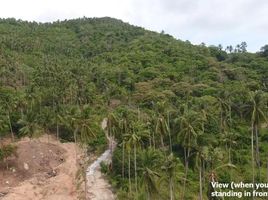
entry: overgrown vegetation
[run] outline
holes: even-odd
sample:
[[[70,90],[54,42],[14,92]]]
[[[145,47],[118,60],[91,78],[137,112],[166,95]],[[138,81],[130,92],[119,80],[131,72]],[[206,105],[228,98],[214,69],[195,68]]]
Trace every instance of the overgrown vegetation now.
[[[14,145],[9,145],[11,144],[7,145],[0,146],[0,164],[2,164],[2,163],[6,165],[7,169],[8,167],[8,163],[6,163],[6,160],[11,157],[16,155],[17,147]]]
[[[267,113],[268,67],[267,44],[257,53],[247,53],[245,42],[235,48],[230,46],[224,51],[221,46],[207,47],[177,40],[166,34],[152,32],[109,18],[83,19],[41,24],[7,19],[0,20],[0,129],[1,138],[8,133],[13,139],[26,135],[32,137],[44,133],[53,133],[59,138],[71,141],[78,141],[92,145],[91,149],[104,143],[103,133],[99,127],[101,120],[108,115],[108,132],[115,137],[119,145],[114,153],[110,179],[117,190],[119,199],[209,199],[209,192],[212,188],[208,185],[212,178],[221,182],[237,181],[254,182],[267,182],[268,150]]]

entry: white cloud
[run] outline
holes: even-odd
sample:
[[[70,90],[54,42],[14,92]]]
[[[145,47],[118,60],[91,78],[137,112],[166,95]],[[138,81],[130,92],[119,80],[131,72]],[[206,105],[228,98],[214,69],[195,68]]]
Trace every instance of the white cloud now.
[[[0,17],[4,18],[11,17],[32,21],[38,21],[43,22],[76,18],[85,16],[88,17],[101,17],[108,16],[118,18],[135,25],[139,25],[152,30],[159,31],[163,30],[177,38],[184,40],[189,40],[196,44],[203,42],[210,44],[217,44],[221,43],[226,46],[230,44],[234,45],[243,41],[248,42],[249,50],[256,51],[263,45],[268,43],[268,0],[237,0],[233,1],[227,0],[37,0],[1,0],[0,9]]]

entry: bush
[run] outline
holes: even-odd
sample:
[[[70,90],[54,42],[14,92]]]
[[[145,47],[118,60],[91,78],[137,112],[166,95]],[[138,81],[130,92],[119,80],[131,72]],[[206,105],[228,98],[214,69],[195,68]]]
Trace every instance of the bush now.
[[[14,156],[12,155],[16,155],[17,146],[13,145],[4,145],[6,146],[2,146],[0,149],[0,163],[4,161],[9,157]]]

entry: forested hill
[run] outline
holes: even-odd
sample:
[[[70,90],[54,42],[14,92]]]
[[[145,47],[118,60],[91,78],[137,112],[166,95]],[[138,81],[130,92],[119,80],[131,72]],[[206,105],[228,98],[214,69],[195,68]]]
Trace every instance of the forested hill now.
[[[53,67],[56,71],[57,68],[66,70],[72,68],[79,69],[79,65],[83,69],[99,74],[93,78],[101,80],[102,84],[111,82],[118,84],[124,88],[133,89],[134,83],[145,81],[150,81],[156,78],[168,79],[175,82],[186,81],[200,82],[208,84],[211,82],[219,84],[226,83],[230,80],[250,81],[242,78],[248,74],[247,78],[255,80],[256,77],[251,77],[250,74],[262,74],[267,71],[265,68],[267,59],[257,55],[248,53],[242,53],[243,49],[239,47],[237,53],[232,53],[229,55],[219,47],[212,47],[208,48],[203,45],[195,46],[188,42],[183,42],[163,33],[161,34],[145,30],[122,22],[122,21],[110,18],[94,18],[92,19],[84,18],[73,20],[58,22],[41,24],[41,23],[18,21],[11,19],[1,19],[0,24],[1,64],[1,68],[7,68],[6,72],[14,70],[19,75],[18,77],[13,74],[9,77],[6,73],[1,73],[1,78],[9,80],[12,84],[16,84],[14,79],[20,82],[23,74],[28,81],[29,72],[39,68]]]
[[[208,47],[204,44],[193,45],[188,41],[184,42],[164,33],[157,33],[110,18],[84,18],[72,20],[46,23],[27,22],[13,19],[0,19],[0,136],[10,135],[15,138],[27,135],[32,137],[47,132],[58,135],[62,140],[74,140],[75,135],[78,141],[88,144],[91,150],[104,145],[104,136],[98,125],[103,117],[108,116],[109,133],[114,134],[119,145],[115,153],[112,169],[109,174],[113,186],[117,189],[119,198],[127,199],[167,199],[173,197],[177,199],[196,199],[198,195],[206,199],[211,188],[208,183],[212,173],[216,174],[219,181],[245,181],[266,180],[268,133],[266,128],[268,80],[268,46],[264,44],[258,53],[247,53],[245,41],[235,47],[229,46],[225,50],[221,45]]]

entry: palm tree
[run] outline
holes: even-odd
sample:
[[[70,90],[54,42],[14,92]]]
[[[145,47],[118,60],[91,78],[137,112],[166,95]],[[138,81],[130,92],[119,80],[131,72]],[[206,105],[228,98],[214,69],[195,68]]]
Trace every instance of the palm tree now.
[[[51,120],[54,127],[56,126],[56,137],[58,141],[60,137],[60,125],[62,125],[63,113],[62,106],[57,103],[55,106],[52,107],[54,107],[52,111],[52,118]]]
[[[128,154],[128,174],[129,190],[129,194],[133,193],[132,192],[131,176],[131,143],[128,141],[128,137],[126,136],[129,136],[129,134],[127,135],[126,133],[125,137],[126,137],[126,141],[127,141],[129,142],[126,142],[125,147]]]
[[[169,189],[169,196],[170,200],[174,200],[174,194],[176,194],[175,190],[174,183],[179,174],[177,169],[179,168],[177,167],[179,163],[177,162],[179,162],[178,158],[175,157],[173,153],[169,153],[171,154],[167,156],[163,165],[162,168],[166,173],[168,181]]]
[[[107,119],[107,133],[106,138],[108,138],[109,142],[109,146],[111,150],[112,151],[113,151],[113,147],[112,143],[113,143],[116,136],[118,137],[122,136],[120,134],[120,125],[119,121],[115,115],[116,114],[110,113],[109,112]]]
[[[209,173],[209,182],[208,193],[207,193],[210,200],[211,198],[211,194],[213,190],[214,192],[214,189],[211,184],[211,183],[219,181],[218,180],[218,178],[217,173],[224,168],[235,169],[236,169],[236,166],[232,164],[228,163],[227,164],[217,165],[214,169],[213,167]],[[211,199],[216,199],[215,197]],[[221,192],[221,189],[220,190]],[[253,198],[254,200],[254,197]]]
[[[73,136],[75,144],[77,144],[78,139],[81,143],[85,143],[89,142],[92,137],[96,137],[95,132],[92,128],[93,125],[92,120],[90,117],[90,107],[87,105],[85,105],[81,108],[77,106],[73,107],[69,109],[64,117],[61,117],[61,121],[68,127],[73,131]],[[76,157],[77,155],[77,150],[76,152]]]
[[[211,184],[212,182],[216,182],[218,181],[218,177],[217,175],[222,169],[227,168],[232,169],[236,169],[236,166],[230,163],[222,164],[225,156],[225,152],[222,148],[218,147],[214,148],[215,147],[203,147],[203,151],[202,149],[203,154],[203,158],[204,158],[203,162],[206,162],[206,166],[208,171],[208,179],[209,183],[208,190],[208,195],[209,199],[218,199],[216,198],[211,198],[211,194],[214,190],[214,189]]]
[[[252,164],[252,174],[253,172],[252,178],[253,184],[255,181],[255,159],[257,164],[258,168],[258,178],[260,178],[260,162],[259,147],[259,143],[258,139],[259,135],[259,129],[262,123],[265,122],[267,123],[267,116],[265,112],[267,108],[267,100],[264,95],[262,91],[257,91],[253,92],[249,92],[250,100],[246,105],[244,105],[245,116],[246,116],[250,119],[251,125],[251,144]],[[256,152],[256,158],[255,158],[254,153],[254,138],[255,136]]]
[[[160,115],[156,120],[155,131],[155,133],[159,135],[160,137],[161,145],[163,149],[164,147],[164,139],[163,139],[164,137],[168,132],[169,131],[167,123],[164,117]]]
[[[142,181],[143,179],[144,183],[143,181],[147,195],[147,200],[150,200],[152,196],[154,196],[159,193],[158,191],[158,187],[155,180],[155,177],[160,177],[159,173],[156,173],[158,172],[152,170],[149,168],[145,168],[143,172]]]
[[[204,171],[203,167],[205,163],[205,161],[207,157],[208,149],[207,147],[203,147],[198,145],[195,149],[195,154],[194,152],[195,158],[195,168],[197,168],[199,172],[199,200],[202,200],[203,198],[203,172],[204,174],[203,169]]]
[[[0,113],[0,148],[2,145],[2,138],[5,134],[5,132],[8,127],[7,123],[5,121],[2,117]],[[1,109],[0,111],[1,113]]]
[[[125,147],[126,145],[126,149],[128,153],[128,165],[129,173],[128,171],[129,179],[129,187],[131,190],[130,168],[130,164],[131,160],[130,156],[132,148],[133,148],[134,160],[133,158],[134,164],[134,169],[135,185],[135,189],[137,193],[138,187],[138,183],[137,178],[138,180],[137,173],[137,149],[140,149],[142,144],[145,139],[148,139],[148,135],[149,135],[146,124],[141,121],[142,120],[137,120],[133,119],[132,121],[128,121],[128,123],[126,123],[125,119],[123,122],[123,126],[122,127],[124,131],[123,137],[124,137],[122,141]]]
[[[160,165],[162,158],[162,154],[158,151],[151,148],[141,151],[140,157],[141,161],[141,165],[139,168],[139,172],[141,175],[141,182],[144,187],[145,191],[147,195],[147,200],[153,199],[157,199],[157,196],[159,196],[159,186],[157,183],[157,178],[160,178],[160,174],[156,171],[156,168]]]
[[[120,144],[122,148],[122,165],[121,169],[122,177],[124,180],[125,172],[125,147],[126,149],[125,144],[126,142],[124,138],[122,139],[122,143]]]
[[[14,109],[15,109],[16,101],[14,91],[10,90],[12,89],[0,88],[0,103],[4,106],[9,127],[11,135],[12,141],[14,141],[15,137],[14,138],[14,133],[11,120],[11,114]]]
[[[156,142],[155,131],[155,121],[154,119],[156,118],[154,114],[153,114],[151,118],[152,119],[149,119],[147,123],[148,129],[150,131],[149,135],[150,135],[149,139],[150,147],[153,147],[155,150],[156,146]]]
[[[122,148],[122,170],[121,168],[122,173],[122,177],[124,180],[125,172],[125,147],[126,149],[125,144],[126,142],[125,137],[125,133],[129,132],[128,131],[128,128],[126,119],[124,118],[120,120],[119,123],[120,130],[119,131],[121,135],[121,142],[120,144]]]
[[[35,114],[31,112],[30,112],[23,116],[24,117],[17,122],[23,127],[19,129],[19,134],[23,136],[29,136],[30,138],[34,137],[39,136],[44,132],[42,128],[38,123]]]
[[[180,123],[179,127],[180,129],[178,135],[178,141],[180,142],[184,149],[185,170],[185,176],[182,196],[182,200],[184,198],[184,194],[186,185],[186,181],[188,172],[189,164],[189,160],[191,153],[191,151],[192,147],[196,145],[196,141],[198,134],[199,131],[202,130],[203,126],[202,119],[196,112],[189,110],[185,113],[178,119]]]
[[[218,109],[220,113],[220,132],[222,133],[226,133],[226,129],[228,125],[228,121],[229,123],[231,120],[231,103],[230,94],[229,94],[225,91],[219,94],[221,95],[217,98],[216,106]]]
[[[133,132],[126,134],[125,135],[127,142],[127,143],[129,147],[133,147],[134,149],[134,169],[135,183],[135,188],[137,193],[137,145],[139,145],[139,143],[141,139],[141,138],[137,133],[133,131]]]
[[[234,132],[229,132],[227,133],[223,135],[222,134],[221,140],[224,145],[225,143],[225,146],[228,152],[228,159],[229,163],[232,163],[232,149],[237,143],[236,141],[238,137],[238,134]]]
[[[117,134],[119,127],[119,122],[116,116],[114,115],[116,114],[110,113],[109,112],[107,119],[107,128],[108,136],[111,137],[115,137],[115,134]]]
[[[120,141],[120,145],[122,149],[122,169],[121,169],[123,179],[125,176],[125,151],[127,152],[128,158],[128,172],[129,190],[129,195],[132,191],[131,180],[131,151],[132,145],[130,141],[129,142],[130,132],[130,123],[128,119],[129,118],[129,114],[127,109],[124,109],[119,111],[120,116],[118,120],[115,116],[112,118],[116,119],[117,123],[113,123],[119,128],[116,134],[115,135],[117,140]]]
[[[172,143],[170,125],[170,113],[175,110],[173,110],[170,105],[168,105],[166,101],[160,101],[162,102],[157,102],[156,107],[156,111],[157,115],[155,124],[155,133],[159,135],[162,147],[163,149],[164,147],[164,138],[167,134],[168,135],[169,141],[170,152],[172,152]]]

